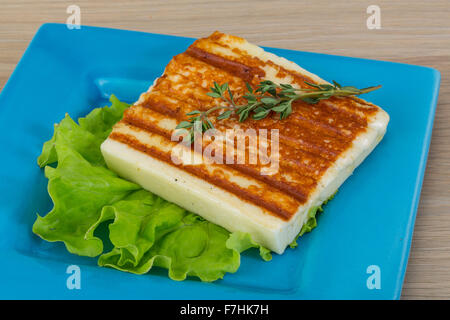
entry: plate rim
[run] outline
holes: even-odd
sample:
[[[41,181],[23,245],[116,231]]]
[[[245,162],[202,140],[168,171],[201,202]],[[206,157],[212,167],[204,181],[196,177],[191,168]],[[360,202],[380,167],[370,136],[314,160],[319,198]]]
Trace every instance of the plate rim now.
[[[441,77],[441,73],[436,69],[431,67],[390,61],[377,60],[364,58],[325,54],[326,53],[307,52],[298,50],[270,47],[263,46],[264,49],[273,49],[289,52],[316,55],[338,58],[339,59],[358,60],[364,62],[374,62],[399,65],[403,65],[409,68],[422,68],[431,73],[433,84],[429,87],[433,89],[430,101],[427,100],[428,117],[426,120],[426,127],[421,150],[421,154],[419,166],[415,177],[414,194],[410,204],[411,208],[409,213],[406,236],[403,243],[402,254],[402,259],[392,299],[399,299],[400,297],[406,273],[407,264],[410,256],[410,252],[415,223],[426,167],[428,157],[439,93]],[[7,92],[17,76],[18,72],[22,67],[25,56],[30,55],[31,49],[39,39],[39,35],[44,32],[49,28],[57,28],[66,27],[65,23],[43,23],[37,30],[33,37],[0,93],[0,101]],[[80,28],[96,29],[102,31],[112,32],[121,31],[119,32],[139,33],[144,35],[165,36],[194,40],[195,38],[163,34],[114,28],[109,28],[85,25]],[[296,299],[298,287],[292,293],[286,294],[275,293],[263,294],[263,297],[274,297],[277,299]],[[243,296],[250,295],[246,291]]]

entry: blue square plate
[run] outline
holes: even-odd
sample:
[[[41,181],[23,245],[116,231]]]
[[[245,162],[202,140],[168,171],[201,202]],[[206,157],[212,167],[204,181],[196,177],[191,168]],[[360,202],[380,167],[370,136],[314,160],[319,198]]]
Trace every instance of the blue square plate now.
[[[359,87],[382,84],[384,88],[363,97],[386,109],[391,118],[387,133],[382,142],[345,183],[320,217],[318,229],[302,237],[297,250],[288,249],[282,256],[274,255],[272,262],[263,262],[254,252],[244,254],[238,272],[214,283],[205,283],[192,279],[180,282],[170,280],[163,269],[153,270],[147,275],[139,276],[96,266],[96,259],[81,257],[69,254],[61,243],[45,242],[30,232],[37,213],[44,214],[53,207],[46,189],[47,181],[35,162],[43,143],[52,136],[54,123],[60,122],[66,112],[75,118],[86,115],[93,107],[105,105],[110,94],[114,93],[120,99],[133,103],[161,72],[173,56],[184,51],[194,39],[170,36],[83,26],[80,30],[70,30],[63,24],[44,24],[38,31],[0,96],[0,147],[2,151],[0,170],[1,181],[0,224],[2,262],[0,266],[0,298],[71,298],[203,299],[398,299],[401,293],[431,134],[440,81],[439,71],[425,67],[271,48],[267,50],[293,61],[324,78]],[[81,290],[68,290],[66,286],[66,269],[71,263],[81,267]],[[367,283],[374,269],[379,270],[380,289],[369,289]]]

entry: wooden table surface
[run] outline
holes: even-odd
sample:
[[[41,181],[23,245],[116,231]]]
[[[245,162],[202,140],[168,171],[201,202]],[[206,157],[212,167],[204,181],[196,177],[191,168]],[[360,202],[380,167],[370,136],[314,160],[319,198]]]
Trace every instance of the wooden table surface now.
[[[0,90],[4,86],[37,29],[44,22],[54,22],[65,23],[68,16],[66,10],[69,5],[76,4],[81,8],[81,24],[143,31],[193,37],[202,37],[216,30],[241,36],[259,45],[333,54],[377,59],[431,66],[441,71],[442,80],[430,151],[416,223],[411,253],[402,298],[407,299],[450,299],[450,18],[450,1],[446,0],[346,1],[278,1],[208,0],[178,1],[160,0],[96,1],[0,0]],[[377,4],[381,10],[381,30],[369,30],[366,25],[367,6]]]

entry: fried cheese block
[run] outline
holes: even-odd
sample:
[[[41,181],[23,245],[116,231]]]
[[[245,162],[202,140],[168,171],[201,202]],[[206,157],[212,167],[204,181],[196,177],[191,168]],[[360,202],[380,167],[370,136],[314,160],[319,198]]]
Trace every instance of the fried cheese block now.
[[[214,83],[228,83],[238,105],[245,104],[246,82],[255,87],[263,80],[292,85],[297,88],[309,88],[305,81],[316,84],[323,84],[327,82],[290,61],[267,52],[241,38],[217,32],[208,37],[197,40],[183,53],[176,56],[170,61],[161,77],[157,79],[147,92],[143,93],[135,104],[125,111],[123,119],[115,125],[112,132],[101,148],[108,167],[125,178],[137,183],[146,189],[231,231],[249,232],[254,241],[280,254],[295,238],[307,220],[308,212],[331,196],[381,140],[385,133],[389,119],[388,114],[379,107],[356,97],[332,97],[315,104],[309,104],[299,100],[292,103],[292,113],[281,121],[276,113],[262,120],[255,120],[250,117],[242,123],[234,116],[222,121],[211,117],[214,126],[219,132],[236,131],[237,136],[247,129],[277,131],[278,135],[277,166],[275,171],[264,171],[270,164],[229,161],[192,163],[173,161],[172,151],[181,144],[172,138],[176,125],[186,119],[186,113],[196,110],[206,110],[225,102],[206,95]],[[248,143],[245,147],[246,155],[243,160],[248,160],[250,154],[260,154],[260,150]],[[197,152],[193,147],[187,151],[193,154]],[[215,139],[218,145],[226,140]],[[273,143],[268,139],[268,151]]]

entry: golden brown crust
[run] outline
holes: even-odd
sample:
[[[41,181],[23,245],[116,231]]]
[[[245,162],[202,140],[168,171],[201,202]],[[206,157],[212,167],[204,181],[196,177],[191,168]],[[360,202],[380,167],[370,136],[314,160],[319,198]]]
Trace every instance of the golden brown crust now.
[[[237,125],[242,129],[278,129],[280,159],[278,172],[272,175],[261,175],[262,164],[223,164],[248,179],[257,181],[265,187],[255,189],[254,185],[244,187],[231,183],[226,176],[219,173],[212,174],[200,166],[182,166],[184,170],[241,198],[263,208],[268,212],[285,220],[289,220],[297,211],[298,207],[306,202],[323,175],[343,152],[349,149],[357,136],[366,131],[369,117],[378,111],[378,107],[357,98],[340,98],[334,97],[313,105],[300,101],[293,102],[293,113],[286,119],[280,122],[276,116],[257,121],[250,118],[241,124],[233,117],[225,121],[213,121],[215,128],[223,132]],[[248,54],[244,51],[234,48],[231,55],[213,53],[208,51],[211,45],[226,48],[221,33],[216,32],[209,37],[195,41],[185,52],[174,57],[167,66],[164,75],[157,80],[151,91],[142,96],[139,104],[126,111],[121,122],[136,129],[158,135],[169,141],[174,128],[164,128],[159,121],[171,119],[177,123],[185,118],[185,114],[193,110],[206,110],[219,103],[218,99],[214,99],[206,95],[214,81],[220,83],[228,82],[235,95],[238,105],[246,102],[242,97],[246,92],[245,81],[255,86],[266,76],[264,68],[268,66],[276,70],[279,77],[289,77],[293,86],[306,87],[305,81],[314,82],[310,77],[282,67],[269,60],[265,62]],[[125,143],[162,161],[174,165],[168,155],[154,148],[147,146],[132,136],[112,131],[110,138]],[[279,198],[273,199],[275,194],[284,194],[282,206]]]

